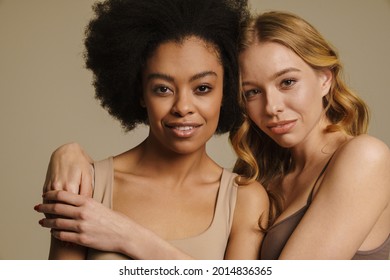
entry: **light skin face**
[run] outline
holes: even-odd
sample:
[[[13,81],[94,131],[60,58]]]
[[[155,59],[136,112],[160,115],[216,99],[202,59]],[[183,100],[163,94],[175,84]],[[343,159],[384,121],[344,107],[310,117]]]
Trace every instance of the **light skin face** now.
[[[160,45],[148,60],[143,72],[143,89],[144,93],[142,102],[147,109],[150,129],[149,139],[162,148],[170,150],[180,154],[190,153],[205,147],[206,143],[215,132],[218,123],[223,92],[223,68],[218,58],[217,53],[210,45],[196,37],[190,37],[181,42],[167,42]]]
[[[246,108],[249,116],[258,127],[282,147],[290,148],[302,143],[313,130],[318,128],[323,112],[322,98],[329,92],[332,74],[329,70],[317,71],[312,68],[290,49],[273,41],[253,45],[240,54],[240,61],[243,91],[246,99]]]

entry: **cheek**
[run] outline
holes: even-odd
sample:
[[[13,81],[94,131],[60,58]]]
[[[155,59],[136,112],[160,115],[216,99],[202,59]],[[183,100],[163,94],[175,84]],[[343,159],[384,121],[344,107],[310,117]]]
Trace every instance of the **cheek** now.
[[[203,112],[208,115],[207,116],[215,118],[219,118],[220,113],[221,109],[222,101],[222,93],[221,96],[217,96],[214,98],[208,101],[202,102],[203,104]]]
[[[259,104],[254,102],[250,102],[246,104],[246,109],[248,116],[252,121],[258,125],[261,123],[262,118],[263,114],[261,104]]]
[[[166,107],[168,107],[162,102],[157,103],[159,104],[152,102],[148,102],[147,106],[146,107],[148,118],[150,123],[160,122],[162,117],[164,116],[167,109]]]
[[[215,106],[208,106],[208,108],[205,108],[204,111],[205,112],[204,115],[208,120],[210,122],[216,123],[214,124],[217,125],[219,120],[220,114],[220,106],[217,105],[219,104],[215,104]]]

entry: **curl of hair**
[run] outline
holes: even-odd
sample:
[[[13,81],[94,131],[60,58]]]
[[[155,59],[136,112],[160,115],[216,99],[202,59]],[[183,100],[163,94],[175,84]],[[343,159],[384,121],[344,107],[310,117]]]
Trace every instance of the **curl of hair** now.
[[[125,130],[131,130],[139,124],[148,124],[146,109],[141,106],[140,100],[142,96],[141,75],[142,68],[155,49],[162,43],[170,41],[181,42],[186,38],[193,36],[198,37],[217,50],[224,72],[223,97],[220,118],[216,133],[224,133],[229,131],[240,116],[240,111],[236,101],[236,97],[239,90],[239,73],[237,57],[239,45],[240,32],[249,15],[247,0],[117,0],[110,0],[94,4],[95,16],[89,23],[86,29],[85,52],[86,67],[92,71],[94,76],[95,95],[102,105],[112,116],[120,121]]]
[[[336,52],[314,27],[300,17],[289,13],[273,11],[262,14],[250,20],[243,35],[240,52],[254,44],[265,42],[275,42],[281,44],[295,52],[298,56],[314,69],[330,69],[333,76],[332,83],[329,93],[323,98],[324,112],[332,124],[325,129],[329,132],[336,131],[342,131],[349,135],[355,136],[367,132],[369,116],[368,108],[364,102],[346,86],[342,76],[342,66]],[[244,113],[241,125],[230,134],[230,140],[239,158],[235,164],[234,171],[247,177],[247,180],[257,180],[264,185],[268,192],[271,200],[272,209],[270,217],[271,221],[279,215],[283,208],[283,198],[277,186],[281,179],[291,168],[294,164],[289,150],[279,146],[253,123],[245,113],[245,97],[240,93],[238,102]],[[272,184],[272,190],[268,187]]]

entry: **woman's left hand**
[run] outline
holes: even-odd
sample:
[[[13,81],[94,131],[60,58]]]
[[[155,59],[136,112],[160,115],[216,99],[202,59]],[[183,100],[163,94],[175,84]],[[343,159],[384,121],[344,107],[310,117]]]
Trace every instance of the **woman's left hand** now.
[[[124,215],[114,211],[95,201],[91,198],[61,190],[47,192],[43,195],[44,201],[50,201],[50,202],[37,205],[34,208],[37,212],[57,215],[57,218],[45,218],[39,221],[40,225],[44,227],[51,228],[53,237],[63,241],[70,242],[100,250],[116,252],[122,253],[122,249],[123,242],[131,242],[127,233],[132,232],[131,228],[134,223],[131,219]]]

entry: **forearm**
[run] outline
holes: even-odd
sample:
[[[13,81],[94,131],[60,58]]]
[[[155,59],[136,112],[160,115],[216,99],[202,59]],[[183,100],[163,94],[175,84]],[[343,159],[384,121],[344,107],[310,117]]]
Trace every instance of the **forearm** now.
[[[188,260],[193,258],[172,245],[167,241],[163,239],[159,236],[153,232],[135,223],[133,223],[129,229],[128,234],[121,243],[119,251],[124,254],[135,259],[152,260],[175,260]]]
[[[51,237],[51,241],[49,255],[48,259],[51,260],[81,260],[86,258],[86,251],[87,251],[86,247],[72,243],[68,242],[64,242],[57,239],[53,237]]]

